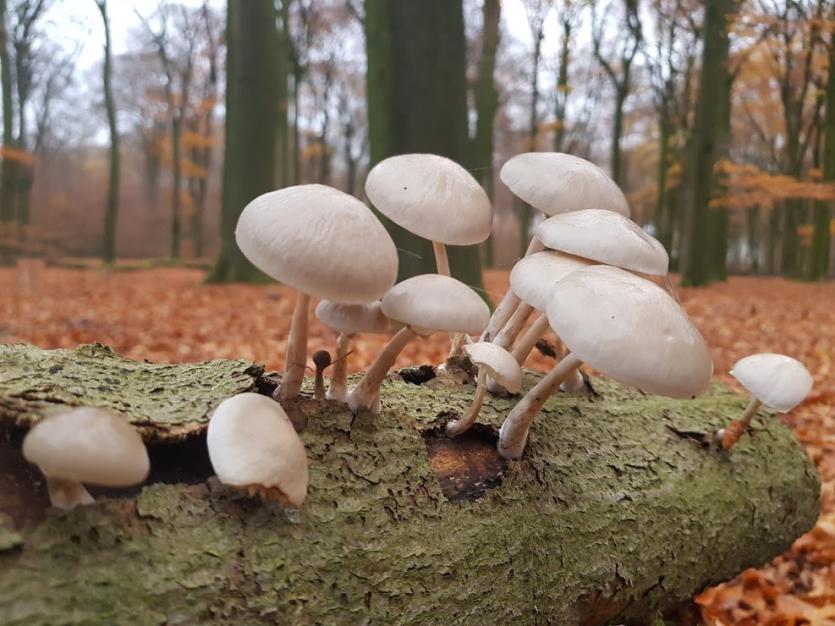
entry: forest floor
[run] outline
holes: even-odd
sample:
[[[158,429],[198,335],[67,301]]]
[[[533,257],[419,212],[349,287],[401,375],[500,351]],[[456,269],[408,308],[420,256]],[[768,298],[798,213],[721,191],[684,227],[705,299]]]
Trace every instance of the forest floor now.
[[[765,567],[744,572],[732,582],[707,590],[698,598],[706,622],[714,625],[835,626],[835,370],[831,361],[835,350],[835,283],[803,284],[772,278],[733,277],[726,283],[704,288],[676,288],[677,296],[711,346],[717,378],[739,389],[727,372],[736,359],[755,352],[781,352],[803,360],[815,377],[815,389],[806,403],[784,418],[816,462],[821,474],[823,511],[816,528],[796,542],[790,551]],[[115,271],[49,268],[31,260],[14,269],[0,269],[0,343],[26,341],[45,348],[70,347],[95,341],[108,344],[125,357],[163,362],[197,361],[223,357],[250,359],[277,370],[282,364],[294,299],[291,291],[281,286],[204,285],[201,270],[168,268]],[[414,341],[400,356],[397,364],[438,363],[447,355],[448,338],[438,334],[430,340]],[[355,342],[350,368],[355,371],[367,367],[386,340],[381,336],[365,336]],[[334,349],[335,333],[311,320],[310,349]],[[496,301],[507,287],[507,272],[491,271],[486,274],[486,289]],[[536,353],[526,365],[541,369],[550,367],[553,360]]]

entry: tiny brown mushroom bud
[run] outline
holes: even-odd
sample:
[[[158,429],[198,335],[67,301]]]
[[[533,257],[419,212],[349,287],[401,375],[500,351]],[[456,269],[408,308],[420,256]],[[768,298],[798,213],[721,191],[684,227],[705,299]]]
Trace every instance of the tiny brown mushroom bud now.
[[[318,400],[325,400],[325,395],[324,378],[323,374],[324,370],[331,365],[331,356],[329,352],[325,350],[317,350],[312,356],[312,360],[316,367],[315,376],[314,398]]]

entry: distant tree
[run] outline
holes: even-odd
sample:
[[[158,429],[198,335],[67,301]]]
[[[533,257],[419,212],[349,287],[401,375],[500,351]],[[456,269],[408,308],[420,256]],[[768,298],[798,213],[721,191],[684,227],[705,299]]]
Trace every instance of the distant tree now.
[[[494,76],[497,52],[500,41],[501,7],[501,0],[484,0],[482,11],[482,24],[481,47],[478,63],[478,73],[472,89],[476,119],[475,132],[471,142],[471,153],[469,165],[492,201],[494,197],[494,171],[493,164],[494,142],[494,123],[499,101]],[[493,244],[491,236],[483,245],[485,251],[484,260],[488,267],[493,266]]]
[[[8,44],[7,15],[7,0],[0,0],[0,86],[2,90],[3,128],[3,140],[2,171],[0,171],[0,223],[6,223],[12,221],[14,217],[14,199],[13,188],[15,164],[7,156],[14,146],[13,121],[14,117],[11,65]],[[5,256],[1,249],[0,255]]]
[[[112,83],[112,48],[110,24],[107,7],[107,0],[96,0],[96,4],[101,15],[105,37],[103,66],[102,73],[104,97],[110,138],[108,183],[102,251],[102,260],[106,263],[111,263],[115,260],[116,252],[115,239],[119,205],[120,157],[120,141]]]
[[[728,110],[727,103],[723,97],[717,97],[714,91],[717,86],[729,85],[727,64],[729,52],[728,19],[736,7],[736,0],[708,0],[705,4],[702,61],[694,123],[685,173],[686,177],[684,198],[685,217],[682,256],[682,270],[684,282],[691,285],[703,285],[709,283],[711,278],[709,202],[716,194],[717,181],[714,175],[714,167],[720,155],[719,143],[724,136],[724,116]]]
[[[555,117],[554,128],[554,151],[559,152],[564,152],[566,148],[566,131],[568,98],[571,92],[571,86],[569,82],[570,73],[571,55],[575,33],[579,23],[581,4],[576,0],[562,0],[559,13],[559,17],[561,36],[554,110]]]
[[[418,152],[437,153],[464,165],[469,161],[465,38],[462,0],[426,0],[419,2],[400,0],[365,0],[365,26],[368,70],[366,79],[369,123],[370,159],[372,164],[395,154]],[[431,243],[384,220],[400,252],[400,279],[436,270]],[[478,246],[450,247],[449,256],[453,275],[477,289],[482,289]]]
[[[610,166],[612,179],[620,185],[623,181],[622,139],[624,131],[625,103],[630,93],[633,64],[643,39],[642,26],[639,11],[639,0],[611,0],[600,13],[598,0],[591,0],[593,54],[608,78],[614,92],[613,117],[611,136]],[[617,5],[621,5],[621,16],[612,27],[607,18],[612,9],[617,10]],[[606,51],[606,41],[608,37],[612,39]]]
[[[226,35],[226,108],[221,230],[221,251],[208,280],[216,282],[251,281],[259,278],[260,274],[246,259],[236,245],[234,233],[238,218],[245,205],[257,196],[274,189],[274,165],[277,121],[276,110],[280,96],[278,64],[279,44],[275,10],[272,0],[228,0]]]

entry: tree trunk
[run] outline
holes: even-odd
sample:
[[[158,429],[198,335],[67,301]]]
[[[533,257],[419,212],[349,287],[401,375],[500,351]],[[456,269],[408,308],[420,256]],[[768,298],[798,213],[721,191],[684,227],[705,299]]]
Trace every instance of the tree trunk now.
[[[495,116],[498,106],[498,95],[494,79],[497,51],[500,39],[501,7],[501,0],[485,0],[482,11],[483,17],[482,45],[478,68],[478,77],[473,90],[476,119],[475,134],[471,142],[471,153],[469,164],[473,172],[483,187],[492,203],[494,196],[493,144]],[[494,259],[493,240],[492,235],[483,244],[485,265],[492,268]]]
[[[541,59],[541,50],[544,32],[540,21],[540,27],[533,33],[534,39],[533,60],[530,86],[531,90],[531,98],[529,111],[528,150],[534,153],[537,149],[539,87],[538,76]],[[530,229],[533,213],[531,205],[520,200],[515,200],[519,205],[519,256],[524,257],[530,242]]]
[[[99,504],[46,515],[43,479],[19,457],[17,442],[0,446],[5,481],[0,498],[0,622],[13,626],[74,622],[94,624],[132,623],[457,624],[642,624],[690,599],[704,587],[771,560],[814,524],[819,511],[819,478],[812,462],[780,420],[763,414],[730,456],[698,442],[744,410],[745,399],[718,387],[709,395],[687,403],[646,395],[603,379],[594,379],[598,397],[556,394],[534,425],[527,455],[520,461],[503,461],[495,451],[496,430],[515,399],[491,397],[472,432],[451,440],[442,435],[444,415],[464,412],[474,393],[472,378],[463,386],[449,378],[415,378],[417,369],[390,376],[382,388],[383,413],[351,415],[342,403],[311,400],[309,379],[298,408],[309,417],[303,437],[310,463],[310,491],[300,513],[257,501],[212,480],[202,433],[208,410],[222,397],[248,389],[269,393],[274,382],[258,377],[259,370],[239,361],[167,366],[126,361],[101,346],[49,352],[25,346],[5,346],[0,371],[0,424],[21,427],[63,404],[95,403],[125,410],[127,419],[145,429],[154,473],[143,488],[98,492]],[[160,418],[167,433],[172,417],[195,425],[175,443],[156,444],[152,427]]]
[[[722,125],[725,106],[722,97],[716,97],[715,86],[723,84],[727,78],[727,62],[729,47],[729,39],[726,26],[728,15],[734,11],[734,0],[709,0],[705,3],[704,42],[700,85],[686,173],[685,214],[682,267],[684,284],[705,285],[711,281],[711,237],[709,201],[713,195],[715,182],[714,167],[719,154],[719,137],[717,131]]]
[[[275,181],[277,188],[283,188],[292,184],[289,169],[290,156],[289,147],[289,71],[291,59],[290,50],[289,12],[290,0],[282,1],[279,15],[281,27],[278,34],[278,59],[277,63],[278,81],[278,105],[276,129],[276,151],[275,164],[276,168]]]
[[[171,250],[170,255],[172,259],[181,259],[181,204],[182,182],[181,152],[182,120],[179,113],[174,113],[171,123],[172,153],[172,173],[173,179],[171,204],[172,208],[171,237]]]
[[[107,8],[107,0],[97,0],[97,5],[101,14],[104,29],[105,39],[103,69],[103,87],[110,139],[109,156],[109,174],[106,206],[104,224],[104,233],[102,251],[102,259],[105,264],[111,264],[116,258],[116,247],[115,242],[119,200],[120,178],[120,156],[119,145],[120,141],[117,121],[115,104],[112,88],[112,49],[110,25]]]
[[[554,152],[564,152],[565,147],[567,104],[569,92],[569,68],[571,57],[571,39],[573,22],[565,16],[562,20],[562,38],[559,57],[559,66],[556,89],[555,108]]]
[[[623,173],[622,168],[623,164],[621,143],[624,129],[624,107],[626,99],[629,94],[629,70],[625,69],[622,84],[617,86],[615,98],[613,126],[610,153],[612,180],[620,187],[623,183]]]
[[[656,202],[656,215],[655,222],[658,235],[658,239],[670,255],[672,254],[673,226],[673,218],[668,201],[667,184],[670,161],[670,144],[674,131],[669,112],[669,103],[663,104],[659,113],[659,151],[657,177]]]
[[[422,152],[442,155],[466,166],[469,158],[466,89],[466,72],[463,10],[461,0],[426,0],[422,2],[410,2],[406,0],[365,0],[365,25],[368,69],[366,79],[371,166],[395,154]],[[436,270],[431,242],[412,234],[382,218],[400,252],[399,280]],[[482,288],[478,246],[450,246],[449,253],[452,275],[476,289]]]
[[[829,202],[817,202],[814,207],[813,218],[814,227],[810,268],[808,277],[812,280],[823,280],[828,277],[830,264],[831,232],[831,214]],[[829,43],[829,62],[828,77],[826,89],[826,109],[824,122],[823,171],[823,180],[829,182],[835,181],[835,41]]]
[[[275,20],[275,10],[271,0],[250,0],[243,2],[229,0],[227,12],[227,73],[226,108],[221,228],[221,251],[208,280],[214,282],[250,281],[258,279],[262,276],[246,259],[236,245],[234,233],[238,218],[244,207],[254,198],[273,189],[276,124],[276,113],[279,91],[276,67],[278,55],[278,39]]]
[[[13,86],[9,51],[8,46],[7,19],[7,0],[0,0],[0,85],[2,89],[3,127],[3,146],[10,149],[14,146],[13,123],[14,116],[13,99]],[[3,155],[2,162],[2,172],[0,172],[0,222],[9,222],[13,220],[15,212],[14,189],[14,184],[16,177],[17,162]]]

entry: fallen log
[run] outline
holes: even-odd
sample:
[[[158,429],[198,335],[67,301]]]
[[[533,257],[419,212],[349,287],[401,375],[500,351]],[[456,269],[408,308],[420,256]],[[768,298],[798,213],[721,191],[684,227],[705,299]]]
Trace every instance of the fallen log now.
[[[249,363],[229,361],[166,367],[128,361],[99,346],[63,352],[0,346],[0,424],[8,433],[3,472],[18,477],[0,500],[0,566],[0,623],[13,625],[202,623],[327,624],[574,624],[641,623],[688,600],[701,589],[775,557],[813,525],[818,513],[819,479],[815,468],[790,431],[773,416],[761,414],[730,456],[708,444],[711,433],[742,411],[746,400],[717,385],[703,398],[685,403],[646,395],[604,379],[594,379],[595,394],[554,396],[535,423],[524,459],[507,462],[494,453],[496,431],[514,399],[488,397],[476,429],[452,441],[442,435],[445,419],[464,412],[474,392],[471,376],[458,370],[436,378],[430,367],[390,376],[382,389],[383,413],[351,415],[343,405],[303,398],[295,409],[309,418],[303,436],[310,460],[310,495],[300,513],[245,497],[209,478],[202,435],[209,408],[225,394],[251,389],[270,390],[271,381]],[[91,400],[123,409],[151,443],[151,455],[204,469],[180,483],[176,474],[133,491],[109,492],[96,504],[67,513],[45,508],[42,480],[18,459],[19,431],[48,411]],[[174,437],[153,425],[168,413],[179,415]],[[95,384],[115,371],[121,372],[123,384]]]

